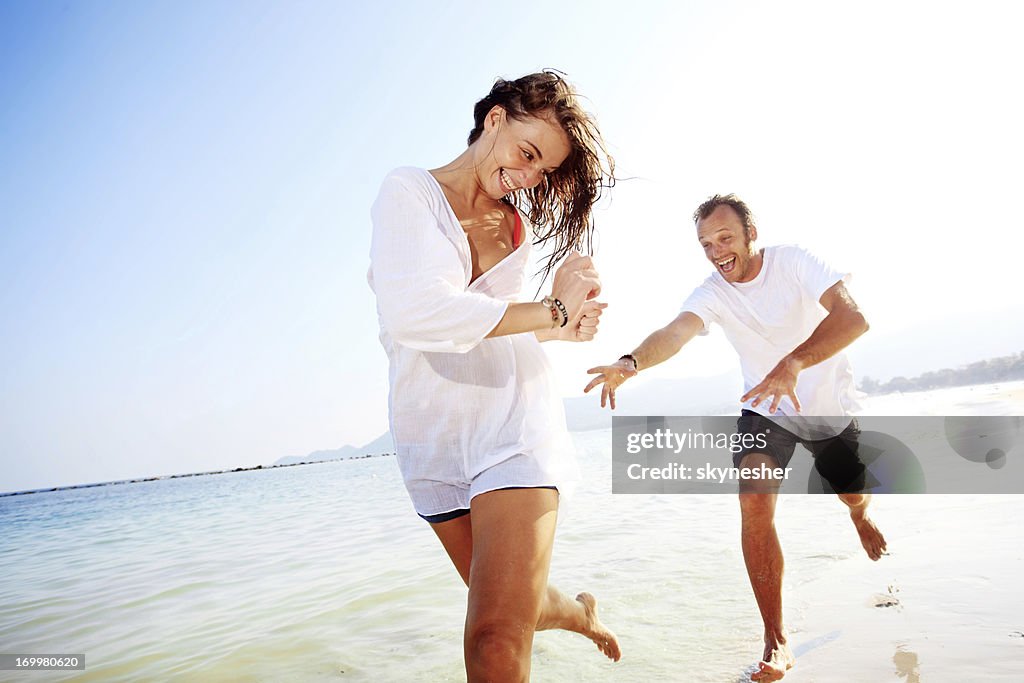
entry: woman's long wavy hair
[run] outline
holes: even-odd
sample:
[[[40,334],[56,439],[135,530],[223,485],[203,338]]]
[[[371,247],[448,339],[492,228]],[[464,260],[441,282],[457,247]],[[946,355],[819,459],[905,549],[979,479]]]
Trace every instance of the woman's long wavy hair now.
[[[608,153],[596,122],[578,103],[578,94],[559,72],[547,70],[510,81],[498,79],[487,96],[477,102],[474,108],[474,127],[468,136],[468,145],[473,144],[483,132],[485,118],[494,106],[501,106],[511,119],[544,118],[556,120],[568,136],[570,143],[570,153],[564,162],[533,189],[516,191],[506,196],[505,201],[523,210],[537,228],[535,244],[542,245],[552,241],[552,253],[541,270],[545,279],[558,262],[573,248],[580,248],[591,254],[593,234],[592,208],[604,190],[615,185],[614,160]]]

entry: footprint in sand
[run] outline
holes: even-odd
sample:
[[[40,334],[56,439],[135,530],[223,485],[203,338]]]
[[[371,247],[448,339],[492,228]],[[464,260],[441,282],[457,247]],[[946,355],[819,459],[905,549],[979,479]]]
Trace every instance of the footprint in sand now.
[[[886,607],[901,607],[901,602],[896,596],[900,589],[894,584],[889,584],[887,588],[887,592],[876,594],[869,599],[869,605],[875,607],[881,608]]]
[[[896,666],[896,673],[901,678],[906,679],[907,683],[920,683],[920,674],[917,654],[913,652],[904,650],[901,645],[893,657],[893,662]]]

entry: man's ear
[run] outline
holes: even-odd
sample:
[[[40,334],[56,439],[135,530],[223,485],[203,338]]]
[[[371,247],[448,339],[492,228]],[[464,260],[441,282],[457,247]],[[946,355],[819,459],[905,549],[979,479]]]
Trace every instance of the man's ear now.
[[[751,242],[755,242],[757,239],[757,229],[756,225],[751,225],[747,231],[748,241]]]

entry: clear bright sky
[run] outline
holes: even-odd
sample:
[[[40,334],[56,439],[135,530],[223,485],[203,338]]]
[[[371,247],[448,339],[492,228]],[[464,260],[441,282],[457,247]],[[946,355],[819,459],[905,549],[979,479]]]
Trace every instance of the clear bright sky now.
[[[1019,293],[1024,220],[1017,205],[1023,181],[1022,6],[1011,2],[516,2],[41,2],[10,0],[0,8],[0,491],[271,463],[279,457],[368,442],[386,430],[386,359],[378,344],[374,301],[366,283],[371,205],[381,178],[394,166],[442,166],[462,151],[474,103],[498,76],[514,77],[546,67],[561,68],[589,100],[625,178],[598,210],[598,260],[609,304],[597,342],[551,350],[567,395],[579,395],[589,366],[612,361],[675,316],[682,299],[709,273],[688,217],[709,193],[737,192],[758,217],[761,244],[800,243],[855,274],[850,288],[873,327],[850,351],[858,373],[883,380],[1024,350],[1024,304]],[[662,378],[737,372],[736,358],[719,330],[655,371]]]

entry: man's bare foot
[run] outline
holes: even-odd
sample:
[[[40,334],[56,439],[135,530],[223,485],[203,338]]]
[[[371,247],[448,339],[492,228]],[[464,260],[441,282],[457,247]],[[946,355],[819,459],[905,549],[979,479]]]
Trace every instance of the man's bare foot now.
[[[751,681],[768,682],[777,681],[783,678],[788,670],[792,668],[795,663],[795,658],[786,643],[779,643],[773,644],[766,643],[763,659],[757,666],[757,670],[750,675]]]
[[[619,661],[621,653],[616,635],[606,627],[602,623],[598,617],[597,602],[592,594],[585,592],[576,595],[576,600],[582,604],[585,612],[585,623],[580,633],[591,639],[604,654],[614,661]]]
[[[884,537],[880,531],[873,522],[867,515],[864,509],[856,510],[851,508],[851,517],[861,541],[862,545],[870,559],[877,561],[884,554],[887,547]]]

